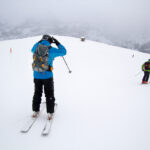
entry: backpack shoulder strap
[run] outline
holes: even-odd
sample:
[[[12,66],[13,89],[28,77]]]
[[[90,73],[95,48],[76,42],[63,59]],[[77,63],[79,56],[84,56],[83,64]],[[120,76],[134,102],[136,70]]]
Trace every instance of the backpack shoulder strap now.
[[[145,62],[145,65],[149,65],[150,63],[150,62]]]
[[[49,49],[53,47],[51,45],[47,47],[49,48]]]

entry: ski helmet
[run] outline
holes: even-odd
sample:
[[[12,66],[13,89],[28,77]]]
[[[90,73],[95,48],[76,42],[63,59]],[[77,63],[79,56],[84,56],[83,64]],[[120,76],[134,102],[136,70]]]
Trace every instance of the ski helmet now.
[[[50,42],[51,44],[52,42],[53,41],[51,36],[47,35],[43,35],[42,40],[46,40]]]

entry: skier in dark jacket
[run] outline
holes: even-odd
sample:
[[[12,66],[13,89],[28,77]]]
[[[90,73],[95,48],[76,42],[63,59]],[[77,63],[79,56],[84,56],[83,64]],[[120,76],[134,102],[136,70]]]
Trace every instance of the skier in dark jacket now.
[[[46,99],[46,107],[49,121],[52,118],[54,111],[55,102],[54,89],[53,74],[52,69],[50,69],[43,72],[39,72],[34,70],[33,72],[35,89],[34,88],[34,93],[32,107],[33,113],[32,117],[37,117],[40,110],[41,99],[43,90],[43,86],[44,87],[44,91]],[[55,57],[62,56],[66,55],[66,50],[64,46],[60,44],[60,42],[54,38],[48,35],[43,35],[42,39],[34,45],[31,51],[32,51],[34,55],[36,51],[39,44],[45,45],[48,46],[49,50],[48,66],[49,65],[50,67],[48,68],[53,68],[53,61]],[[50,45],[53,43],[55,43],[56,44],[58,48],[55,48]]]
[[[142,84],[147,84],[148,82],[150,71],[150,59],[142,65],[142,71],[144,71],[144,75],[142,80]]]

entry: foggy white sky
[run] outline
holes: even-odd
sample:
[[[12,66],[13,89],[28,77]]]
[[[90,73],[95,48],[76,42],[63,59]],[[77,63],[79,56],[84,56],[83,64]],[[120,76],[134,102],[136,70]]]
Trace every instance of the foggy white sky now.
[[[29,18],[41,20],[42,19],[49,23],[56,19],[65,23],[80,23],[85,23],[89,24],[98,28],[102,28],[106,32],[110,33],[115,36],[115,34],[120,35],[120,37],[125,36],[127,37],[130,33],[130,36],[134,35],[137,36],[143,35],[148,37],[150,34],[150,0],[1,0],[0,11],[0,16],[1,20],[3,19],[7,20],[8,23],[17,24]]]

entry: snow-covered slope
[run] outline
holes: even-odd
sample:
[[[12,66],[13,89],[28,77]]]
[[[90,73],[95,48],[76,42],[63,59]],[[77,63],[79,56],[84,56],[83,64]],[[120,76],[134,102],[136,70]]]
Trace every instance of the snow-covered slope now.
[[[43,149],[60,150],[140,150],[149,150],[150,148],[149,142],[150,138],[150,108],[149,110],[150,102],[149,95],[150,85],[140,85],[143,75],[141,71],[141,64],[148,59],[149,55],[135,51],[111,46],[95,42],[89,41],[82,42],[78,39],[69,37],[63,37],[55,36],[66,48],[68,53],[66,57],[65,57],[73,73],[69,74],[62,57],[55,59],[54,64],[55,95],[58,107],[50,135],[47,137],[41,137],[41,133],[46,117],[46,112],[44,112],[28,134],[19,133],[21,128],[32,113],[31,107],[34,87],[33,82],[31,63],[32,63],[32,55],[30,50],[35,42],[39,40],[42,37],[36,37],[18,40],[15,40],[0,42],[0,60],[1,68],[0,81],[1,85],[0,90],[1,95],[0,100],[0,116],[1,120],[0,127],[0,149],[5,150],[13,149],[14,150],[39,150]],[[12,48],[12,53],[10,53],[10,48]]]

